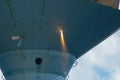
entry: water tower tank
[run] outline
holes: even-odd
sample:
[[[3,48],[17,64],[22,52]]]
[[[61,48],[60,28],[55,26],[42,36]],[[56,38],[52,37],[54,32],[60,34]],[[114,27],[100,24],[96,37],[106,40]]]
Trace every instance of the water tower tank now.
[[[86,52],[91,49],[99,43],[109,36],[119,28],[120,24],[120,11],[116,9],[106,6],[101,5],[89,0],[0,0],[0,68],[1,68],[6,79],[7,80],[65,80],[66,76],[67,76],[72,66],[76,59],[83,55]]]

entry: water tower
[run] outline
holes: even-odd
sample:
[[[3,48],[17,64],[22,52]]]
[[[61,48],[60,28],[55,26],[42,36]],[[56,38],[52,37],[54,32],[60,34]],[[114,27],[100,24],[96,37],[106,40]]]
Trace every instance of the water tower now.
[[[95,2],[96,1],[84,0],[0,0],[0,68],[1,68],[6,79],[7,80],[65,80],[65,79],[71,68],[76,59],[105,39],[119,28],[120,24],[120,11],[114,8],[110,7],[104,6]]]

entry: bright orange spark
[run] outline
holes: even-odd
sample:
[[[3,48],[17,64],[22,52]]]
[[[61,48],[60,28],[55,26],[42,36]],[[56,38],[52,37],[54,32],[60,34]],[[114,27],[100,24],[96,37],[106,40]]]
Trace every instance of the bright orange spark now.
[[[60,34],[60,40],[62,52],[67,53],[68,53],[67,47],[65,42],[64,35],[62,28],[60,26],[59,30]],[[65,71],[68,64],[68,54],[63,54],[63,57],[65,62],[64,63],[66,64],[62,64],[62,70]]]
[[[61,30],[60,28],[60,32],[61,44],[62,50],[63,52],[67,52],[67,49],[64,37],[63,32],[62,28]]]

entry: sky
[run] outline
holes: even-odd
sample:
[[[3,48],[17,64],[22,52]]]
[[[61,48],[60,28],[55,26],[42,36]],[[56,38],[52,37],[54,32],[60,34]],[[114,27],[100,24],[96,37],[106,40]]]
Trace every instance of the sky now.
[[[78,59],[77,60],[78,63],[77,66],[73,67],[70,72],[69,75],[68,80],[120,80],[120,30],[118,30],[118,31],[105,40],[101,43],[95,47],[91,50],[86,53],[81,57]],[[2,76],[2,72],[0,71],[0,80],[4,80],[1,77]],[[119,4],[119,8],[120,10],[120,6]]]

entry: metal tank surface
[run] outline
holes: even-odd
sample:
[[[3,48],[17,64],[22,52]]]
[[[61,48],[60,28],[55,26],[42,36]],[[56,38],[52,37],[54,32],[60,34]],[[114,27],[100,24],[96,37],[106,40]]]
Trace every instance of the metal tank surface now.
[[[117,30],[119,29],[120,23],[120,11],[114,8],[107,6],[102,5],[97,3],[90,0],[0,0],[0,67],[6,79],[7,80],[65,80],[72,66],[76,60],[77,59],[95,46],[104,40],[113,33]]]

